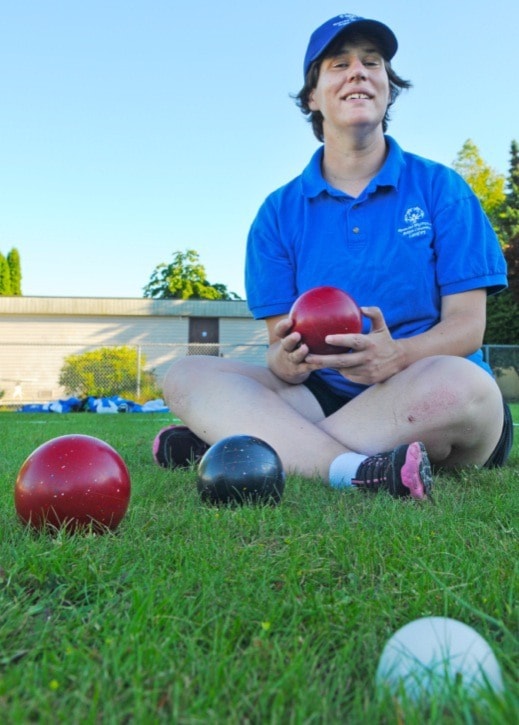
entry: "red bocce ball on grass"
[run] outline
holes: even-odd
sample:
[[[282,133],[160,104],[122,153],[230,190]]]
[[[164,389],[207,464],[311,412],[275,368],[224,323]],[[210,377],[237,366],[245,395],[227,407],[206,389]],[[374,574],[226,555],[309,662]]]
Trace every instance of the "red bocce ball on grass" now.
[[[55,529],[64,527],[69,531],[90,528],[98,533],[116,529],[126,512],[129,504],[131,487],[129,472],[121,456],[110,446],[100,439],[86,435],[72,434],[52,439],[38,447],[24,462],[19,472],[15,485],[15,507],[20,520],[38,530],[46,528]]]
[[[330,286],[321,286],[309,290],[300,295],[291,308],[289,315],[293,323],[291,332],[298,331],[301,336],[301,342],[307,345],[311,353],[322,354],[344,353],[347,349],[325,343],[325,336],[332,334],[339,334],[360,333],[362,329],[362,313],[354,299],[346,292],[338,288]]]

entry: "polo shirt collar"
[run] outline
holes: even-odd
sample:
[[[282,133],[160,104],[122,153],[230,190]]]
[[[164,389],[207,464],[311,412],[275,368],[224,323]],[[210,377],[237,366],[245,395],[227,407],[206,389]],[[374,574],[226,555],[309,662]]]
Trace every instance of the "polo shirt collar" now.
[[[324,178],[321,170],[324,151],[324,146],[320,146],[313,155],[309,163],[302,173],[301,178],[303,195],[311,198],[319,196],[323,192],[331,196],[338,196],[343,197],[344,193],[331,186]],[[402,168],[405,163],[403,152],[397,142],[391,136],[385,136],[388,147],[388,154],[384,164],[377,176],[372,179],[366,191],[373,191],[380,186],[397,188]]]

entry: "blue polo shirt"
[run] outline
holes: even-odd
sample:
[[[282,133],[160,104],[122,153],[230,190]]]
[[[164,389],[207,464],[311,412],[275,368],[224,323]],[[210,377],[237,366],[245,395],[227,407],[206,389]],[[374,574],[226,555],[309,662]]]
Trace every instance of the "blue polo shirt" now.
[[[506,288],[506,265],[496,236],[477,198],[465,181],[452,169],[402,150],[392,138],[387,135],[388,155],[382,168],[359,197],[353,198],[329,185],[321,173],[323,146],[318,149],[301,175],[268,196],[254,220],[248,237],[246,261],[246,287],[248,304],[254,317],[259,319],[287,313],[295,300],[301,293],[315,286],[330,285],[344,289],[362,306],[379,306],[394,339],[414,336],[431,328],[440,321],[441,297],[483,287],[491,294]],[[319,372],[338,392],[357,395],[364,387],[349,381],[334,370]],[[489,371],[479,351],[469,358]],[[363,332],[369,332],[370,322],[365,318]]]

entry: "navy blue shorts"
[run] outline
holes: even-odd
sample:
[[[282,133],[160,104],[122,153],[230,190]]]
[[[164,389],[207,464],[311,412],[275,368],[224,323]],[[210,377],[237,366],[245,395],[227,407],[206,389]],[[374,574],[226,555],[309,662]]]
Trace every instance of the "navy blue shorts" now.
[[[330,388],[328,384],[319,377],[311,375],[303,384],[307,387],[314,396],[322,408],[325,417],[328,417],[352,400],[352,398],[348,396],[340,394]],[[504,421],[501,436],[493,452],[483,467],[488,468],[502,467],[506,462],[513,446],[514,431],[513,422],[510,408],[503,399],[504,413]]]
[[[504,410],[504,421],[501,436],[493,452],[484,465],[485,468],[493,468],[503,466],[506,462],[512,449],[514,436],[514,427],[510,408],[503,400]]]

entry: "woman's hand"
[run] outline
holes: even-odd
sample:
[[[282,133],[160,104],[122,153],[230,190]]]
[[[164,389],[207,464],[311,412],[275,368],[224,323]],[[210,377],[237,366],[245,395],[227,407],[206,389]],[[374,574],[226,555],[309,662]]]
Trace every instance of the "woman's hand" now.
[[[362,314],[372,321],[369,334],[346,334],[328,335],[325,341],[345,350],[327,355],[318,355],[310,353],[307,346],[301,343],[300,334],[290,332],[292,323],[288,317],[272,317],[267,320],[271,348],[269,352],[269,364],[274,373],[286,381],[296,383],[303,382],[313,370],[328,368],[336,369],[346,378],[356,383],[367,385],[383,382],[418,360],[435,355],[446,355],[467,356],[476,351],[482,344],[485,325],[485,314],[487,293],[485,289],[477,289],[442,297],[441,318],[437,324],[426,331],[409,338],[393,339],[379,307],[361,307]]]
[[[286,382],[296,384],[304,382],[313,370],[317,370],[325,366],[318,361],[313,363],[307,361],[309,350],[307,345],[301,343],[301,335],[297,332],[290,332],[293,323],[289,317],[278,318],[270,320],[269,328],[271,343],[267,355],[269,368],[280,378]]]
[[[378,307],[364,307],[360,309],[364,316],[371,320],[371,331],[367,334],[336,334],[326,336],[325,342],[346,349],[342,352],[325,355],[316,355],[309,353],[304,360],[312,369],[325,368],[332,368],[338,370],[343,376],[356,383],[370,385],[385,381],[406,367],[404,352],[400,342],[393,339],[388,329],[381,311]]]

